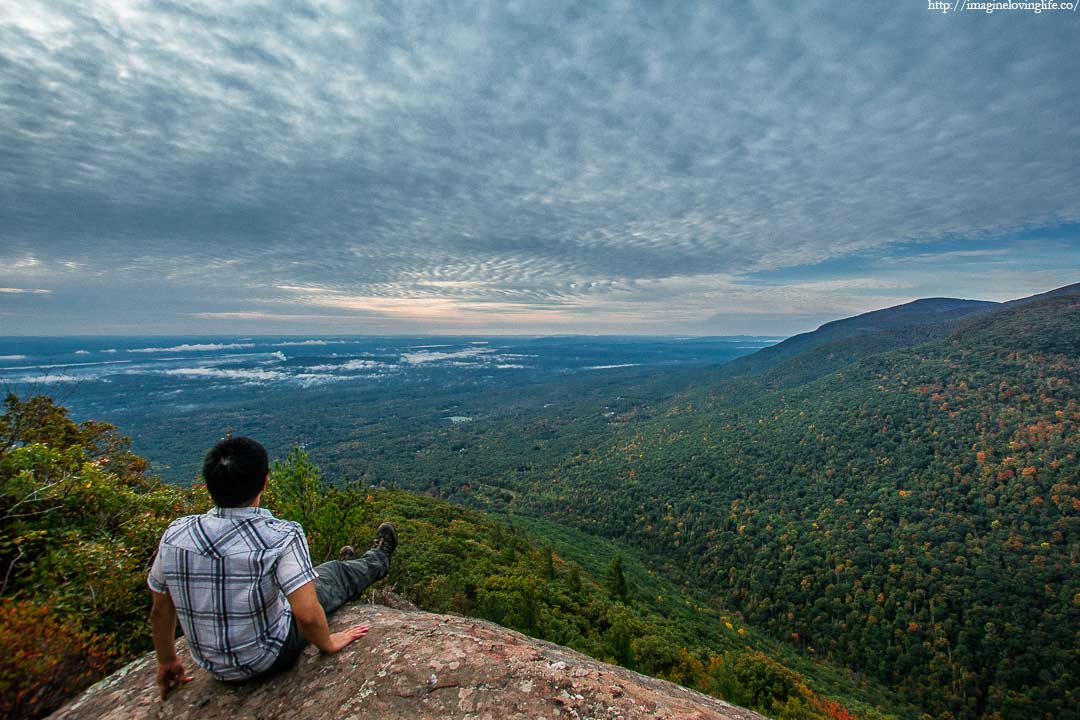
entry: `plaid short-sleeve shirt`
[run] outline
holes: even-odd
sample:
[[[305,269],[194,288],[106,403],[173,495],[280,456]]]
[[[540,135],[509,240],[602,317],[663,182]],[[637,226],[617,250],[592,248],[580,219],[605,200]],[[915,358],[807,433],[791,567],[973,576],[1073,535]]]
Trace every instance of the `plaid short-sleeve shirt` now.
[[[223,680],[243,680],[270,668],[289,633],[292,615],[286,596],[316,577],[303,530],[298,523],[277,519],[267,510],[254,507],[237,508],[215,508],[205,514],[181,517],[170,524],[163,536],[147,580],[151,591],[170,594],[191,655],[201,667]]]

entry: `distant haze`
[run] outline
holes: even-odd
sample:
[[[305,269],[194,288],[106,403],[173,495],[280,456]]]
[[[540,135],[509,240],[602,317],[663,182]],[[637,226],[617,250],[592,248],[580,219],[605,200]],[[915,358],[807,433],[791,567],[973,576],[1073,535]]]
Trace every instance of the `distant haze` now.
[[[933,295],[1006,301],[1080,280],[1080,111],[1075,49],[1080,13],[1004,11],[991,14],[930,12],[925,2],[677,3],[354,3],[296,0],[262,3],[23,0],[0,5],[0,335],[155,334],[791,334],[846,316]]]

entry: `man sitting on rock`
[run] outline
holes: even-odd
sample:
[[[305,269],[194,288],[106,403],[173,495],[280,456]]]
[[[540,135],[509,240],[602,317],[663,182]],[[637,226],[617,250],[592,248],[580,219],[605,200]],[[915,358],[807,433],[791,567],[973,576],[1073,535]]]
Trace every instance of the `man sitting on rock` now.
[[[181,517],[170,524],[162,538],[147,581],[153,596],[151,627],[158,661],[157,680],[163,700],[171,688],[190,680],[176,654],[175,627],[178,619],[193,660],[221,681],[239,681],[268,676],[292,665],[309,641],[325,653],[335,653],[366,634],[369,626],[359,625],[331,634],[325,616],[358,596],[369,585],[385,576],[398,538],[391,523],[381,524],[371,548],[360,557],[348,546],[341,549],[341,559],[313,567],[303,529],[298,523],[278,519],[259,505],[270,475],[266,450],[252,438],[236,437],[219,442],[206,456],[202,473],[215,507],[205,514]]]

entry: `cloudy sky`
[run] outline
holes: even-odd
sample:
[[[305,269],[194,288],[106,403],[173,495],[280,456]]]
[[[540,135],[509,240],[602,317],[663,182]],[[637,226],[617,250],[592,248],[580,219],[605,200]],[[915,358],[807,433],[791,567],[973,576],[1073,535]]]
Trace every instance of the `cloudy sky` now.
[[[0,334],[140,333],[794,333],[838,317],[932,295],[1009,299],[1080,281],[1080,78],[1075,51],[1080,12],[939,12],[924,0],[764,2],[354,2],[350,0],[283,0],[260,3],[165,0],[22,0],[0,4]]]

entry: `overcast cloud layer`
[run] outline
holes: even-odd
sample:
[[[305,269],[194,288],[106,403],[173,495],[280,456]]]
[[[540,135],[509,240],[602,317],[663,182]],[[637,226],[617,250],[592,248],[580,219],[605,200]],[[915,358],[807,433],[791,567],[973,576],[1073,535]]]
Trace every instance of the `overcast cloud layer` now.
[[[261,3],[24,0],[0,7],[0,334],[103,332],[492,332],[781,333],[805,330],[825,320],[933,294],[1006,299],[1080,280],[1080,98],[1075,49],[1080,13],[941,14],[923,2],[679,3],[365,3],[297,0]]]

